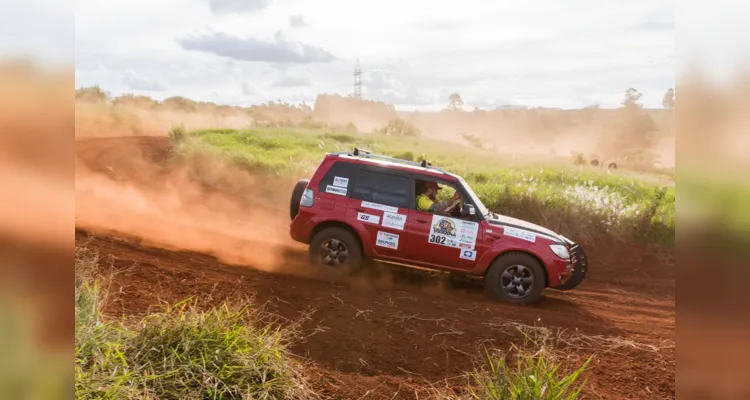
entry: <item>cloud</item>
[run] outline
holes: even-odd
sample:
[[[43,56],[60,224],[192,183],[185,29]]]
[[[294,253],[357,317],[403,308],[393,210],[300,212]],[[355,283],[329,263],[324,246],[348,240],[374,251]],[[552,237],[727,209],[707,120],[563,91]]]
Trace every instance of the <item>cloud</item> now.
[[[305,76],[296,76],[282,75],[270,86],[277,87],[294,87],[309,86],[313,83],[310,78]]]
[[[210,9],[214,14],[237,13],[249,13],[261,11],[266,8],[271,4],[271,0],[207,0]]]
[[[123,83],[130,88],[135,90],[152,91],[162,91],[166,90],[166,85],[160,81],[146,77],[137,73],[132,70],[127,70],[123,78]]]
[[[272,40],[266,41],[251,37],[242,38],[221,33],[208,33],[200,35],[195,35],[178,39],[177,42],[183,49],[204,52],[241,61],[292,63],[300,64],[315,63],[326,63],[337,60],[332,54],[322,48],[304,44],[300,42],[289,40],[277,33]]]
[[[378,100],[394,104],[407,105],[425,105],[432,104],[434,99],[427,96],[415,85],[411,84],[405,84],[394,76],[396,75],[392,71],[381,69],[374,69],[363,74],[363,86],[371,97]]]
[[[243,80],[241,84],[241,88],[243,95],[248,96],[250,96],[256,94],[256,91],[254,87],[250,85],[250,84],[247,80]]]
[[[293,28],[295,29],[300,28],[307,26],[306,22],[304,21],[302,16],[300,15],[294,15],[289,18],[289,25]]]

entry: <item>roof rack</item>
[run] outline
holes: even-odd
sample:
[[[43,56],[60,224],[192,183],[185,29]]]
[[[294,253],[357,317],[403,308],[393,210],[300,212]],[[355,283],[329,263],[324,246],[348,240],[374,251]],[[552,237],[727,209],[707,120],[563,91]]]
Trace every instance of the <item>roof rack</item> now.
[[[449,173],[439,168],[433,167],[431,163],[426,160],[419,162],[412,161],[376,154],[368,150],[362,149],[355,147],[352,152],[343,152],[331,153],[334,155],[347,155],[371,159],[380,160],[415,166],[434,170],[442,173],[449,174]]]

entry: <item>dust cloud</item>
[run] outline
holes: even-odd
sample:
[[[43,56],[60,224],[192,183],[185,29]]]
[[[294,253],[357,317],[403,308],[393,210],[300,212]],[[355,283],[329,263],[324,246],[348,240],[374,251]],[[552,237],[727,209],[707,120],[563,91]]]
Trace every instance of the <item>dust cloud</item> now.
[[[151,160],[139,146],[143,144],[142,140],[130,142],[116,138],[113,143],[106,140],[86,140],[78,142],[76,161],[76,226],[94,233],[115,233],[136,238],[143,243],[179,250],[188,250],[212,255],[227,263],[244,265],[267,271],[294,273],[303,273],[289,256],[295,252],[302,255],[305,248],[293,245],[288,236],[288,209],[289,197],[293,183],[252,177],[247,173],[215,160],[189,160],[178,165],[160,165]],[[232,183],[233,187],[218,189],[206,186],[199,178],[211,175],[212,179]],[[168,149],[166,139],[160,139],[147,145]]]

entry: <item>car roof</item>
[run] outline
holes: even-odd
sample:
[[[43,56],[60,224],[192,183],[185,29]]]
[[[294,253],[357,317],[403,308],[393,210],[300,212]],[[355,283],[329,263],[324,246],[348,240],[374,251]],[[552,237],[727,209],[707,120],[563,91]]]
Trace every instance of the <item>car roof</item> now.
[[[429,163],[421,163],[375,154],[361,150],[355,148],[355,152],[340,152],[327,154],[326,157],[335,157],[367,165],[375,165],[387,168],[405,171],[418,172],[438,178],[453,180],[462,180],[460,176],[454,174],[433,166]]]

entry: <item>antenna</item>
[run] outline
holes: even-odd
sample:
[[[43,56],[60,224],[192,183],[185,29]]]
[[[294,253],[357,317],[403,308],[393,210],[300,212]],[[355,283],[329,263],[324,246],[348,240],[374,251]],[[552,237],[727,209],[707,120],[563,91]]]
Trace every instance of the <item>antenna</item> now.
[[[362,71],[360,67],[359,58],[357,58],[353,75],[354,77],[354,92],[353,97],[358,99],[362,99],[361,89],[362,85],[361,74],[362,76]]]

